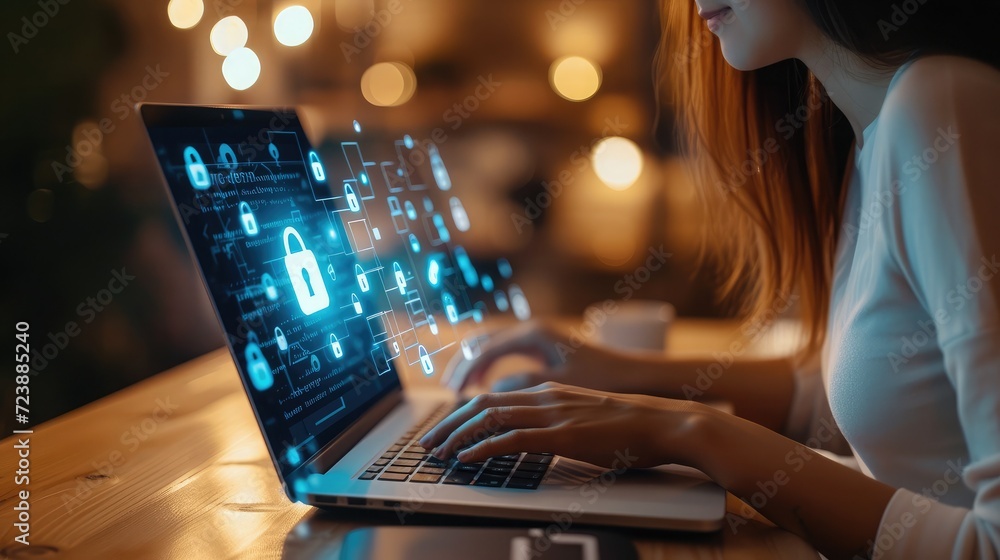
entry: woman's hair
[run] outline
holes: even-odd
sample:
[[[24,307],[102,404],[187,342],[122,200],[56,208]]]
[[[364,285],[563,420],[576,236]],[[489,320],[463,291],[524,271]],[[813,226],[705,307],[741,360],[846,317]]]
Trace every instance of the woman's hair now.
[[[658,87],[663,87],[675,109],[682,148],[688,158],[708,212],[706,233],[721,251],[714,256],[729,270],[722,287],[725,294],[737,296],[752,317],[765,317],[796,300],[808,333],[805,351],[815,351],[825,338],[835,245],[841,224],[845,175],[855,136],[846,118],[829,99],[820,83],[799,60],[788,60],[751,72],[736,71],[724,60],[720,46],[698,15],[694,0],[662,0],[663,36],[657,57]],[[891,70],[914,56],[933,53],[949,53],[974,58],[1000,66],[997,43],[989,27],[1000,19],[1000,1],[974,2],[975,7],[937,0],[799,0],[822,33],[874,66]]]

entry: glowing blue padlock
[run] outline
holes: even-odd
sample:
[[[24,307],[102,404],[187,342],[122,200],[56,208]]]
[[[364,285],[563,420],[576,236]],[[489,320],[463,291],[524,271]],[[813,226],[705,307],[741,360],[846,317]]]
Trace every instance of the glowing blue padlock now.
[[[247,236],[256,236],[259,232],[259,227],[256,218],[247,202],[241,202],[239,206],[242,225]]]
[[[396,283],[399,289],[399,293],[404,296],[406,291],[405,289],[407,285],[406,279],[404,274],[399,263],[393,263],[393,267],[395,278]]]
[[[271,142],[268,146],[268,151],[271,156],[275,161],[276,165],[277,163],[280,167],[279,156],[280,155],[276,145]]]
[[[254,388],[259,391],[263,391],[268,389],[273,385],[274,379],[272,370],[264,357],[255,334],[251,333],[245,350],[245,354],[247,374]]]
[[[356,294],[352,294],[352,302],[355,313],[359,315],[363,312],[362,306],[360,300]]]
[[[433,217],[433,223],[435,226],[439,237],[442,242],[446,243],[450,241],[450,233],[445,224],[443,217],[439,214],[435,214]]]
[[[274,331],[276,343],[280,351],[286,351],[288,348],[288,342],[286,337],[283,331],[280,327],[276,327]]]
[[[334,334],[330,334],[330,344],[332,352],[335,358],[339,359],[343,357],[343,349],[341,344],[338,338]]]
[[[437,286],[440,282],[440,265],[436,259],[431,259],[428,266],[428,282],[433,286]]]
[[[494,289],[494,285],[492,277],[488,275],[483,275],[481,279],[482,286],[485,291],[491,291]]]
[[[284,232],[284,243],[285,255],[283,260],[299,305],[304,315],[310,315],[327,308],[330,304],[329,294],[323,281],[319,267],[314,253],[308,249],[301,235],[292,227],[287,227]],[[294,238],[300,248],[293,252],[291,242]]]
[[[457,264],[462,272],[467,285],[474,287],[479,284],[479,279],[478,274],[466,252],[463,247],[457,247],[454,252]]]
[[[460,199],[453,197],[450,200],[450,206],[453,220],[458,230],[464,232],[469,231],[471,224],[467,213]]]
[[[328,265],[327,271],[331,278],[331,280],[336,280],[336,274],[335,269],[332,263]]]
[[[432,171],[439,188],[443,191],[447,191],[451,189],[452,184],[447,170],[435,144],[429,144],[428,149]]]
[[[416,210],[412,202],[407,200],[408,201],[404,201],[404,207],[407,218],[411,221],[416,221],[418,217]]]
[[[261,283],[264,289],[265,295],[269,301],[273,301],[277,300],[279,295],[274,279],[269,273],[264,273],[261,279]]]
[[[414,234],[409,234],[409,240],[410,246],[414,253],[418,253],[421,251],[421,247],[420,243],[418,239]]]
[[[357,281],[360,288],[363,293],[370,291],[370,285],[365,272],[362,267],[358,264],[356,264],[355,269]]]
[[[345,196],[349,207],[351,211],[356,213],[360,211],[360,203],[355,191],[351,185],[345,183],[344,187],[345,191]]]
[[[220,167],[231,171],[238,168],[238,164],[235,152],[233,150],[227,143],[220,144],[218,160]]]
[[[457,323],[460,320],[454,298],[450,293],[444,292],[442,295],[442,303],[444,307],[446,316],[449,322],[453,324]]]
[[[432,334],[436,336],[439,332],[438,326],[433,316],[429,315],[427,317],[427,324]]]
[[[310,151],[308,155],[310,166],[315,180],[319,182],[325,182],[326,178],[325,171],[316,152]]]
[[[421,366],[425,374],[429,376],[434,373],[434,367],[430,356],[426,349],[422,344],[418,348],[418,353]]]
[[[184,151],[183,157],[188,177],[193,188],[200,190],[207,190],[211,185],[211,180],[207,169],[200,155],[194,147],[188,146]]]
[[[312,372],[317,372],[321,369],[321,364],[318,357],[314,353],[310,358],[310,364]]]

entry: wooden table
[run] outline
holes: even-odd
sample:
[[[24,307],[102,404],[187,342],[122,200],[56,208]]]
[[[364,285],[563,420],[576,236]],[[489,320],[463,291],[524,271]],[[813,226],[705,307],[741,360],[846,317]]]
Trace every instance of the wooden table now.
[[[188,559],[261,558],[336,559],[344,532],[372,521],[356,514],[332,513],[289,502],[281,490],[228,351],[221,349],[161,374],[37,427],[30,437],[30,550],[14,542],[15,488],[12,475],[17,468],[14,437],[2,440],[0,502],[1,546],[10,558],[76,558],[87,559],[152,558]],[[633,534],[643,559],[785,559],[818,558],[815,552],[798,538],[756,517],[734,531],[728,527],[708,537],[641,533]],[[699,352],[727,346],[738,334],[738,324],[680,321],[671,336],[671,347],[680,352]],[[730,512],[744,512],[741,502],[729,496]]]

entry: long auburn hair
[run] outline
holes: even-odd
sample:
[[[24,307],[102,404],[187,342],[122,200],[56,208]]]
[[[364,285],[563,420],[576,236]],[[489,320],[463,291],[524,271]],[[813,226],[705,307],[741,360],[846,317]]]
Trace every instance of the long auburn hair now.
[[[680,144],[696,180],[701,198],[709,211],[706,226],[707,239],[721,249],[715,256],[727,270],[722,293],[736,297],[750,317],[763,317],[795,295],[807,334],[803,349],[806,354],[816,350],[825,340],[835,247],[841,226],[846,168],[851,158],[854,134],[847,119],[828,98],[822,85],[799,60],[788,60],[747,73],[732,68],[724,59],[718,42],[698,15],[694,0],[661,0],[662,37],[656,60],[657,86],[667,94],[663,100],[675,108]],[[876,67],[891,69],[916,56],[931,53],[958,54],[1000,66],[1000,53],[987,27],[1000,19],[1000,1],[965,9],[947,2],[928,2],[907,15],[905,25],[894,25],[893,10],[899,0],[799,0],[822,33]]]

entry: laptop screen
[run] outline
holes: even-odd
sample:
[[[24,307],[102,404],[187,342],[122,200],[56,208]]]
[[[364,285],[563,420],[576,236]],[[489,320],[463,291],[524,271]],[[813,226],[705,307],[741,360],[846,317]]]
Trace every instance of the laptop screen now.
[[[395,363],[401,359],[429,376],[439,373],[445,361],[437,355],[460,338],[443,330],[481,321],[488,312],[514,310],[521,319],[530,314],[522,292],[515,285],[503,290],[499,284],[511,275],[506,260],[475,264],[451,236],[471,226],[461,201],[448,193],[451,180],[435,146],[422,150],[409,136],[367,143],[358,122],[348,124],[353,134],[318,150],[311,146],[294,111],[145,105],[140,108],[185,234],[198,263],[271,453],[284,476],[313,456],[382,397],[400,386]],[[460,348],[470,358],[479,351],[474,340]]]

